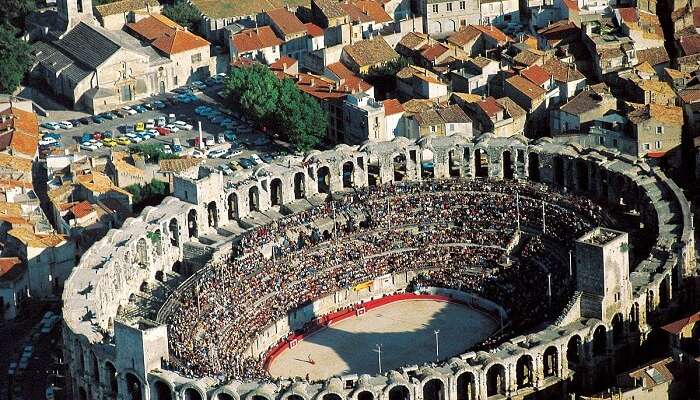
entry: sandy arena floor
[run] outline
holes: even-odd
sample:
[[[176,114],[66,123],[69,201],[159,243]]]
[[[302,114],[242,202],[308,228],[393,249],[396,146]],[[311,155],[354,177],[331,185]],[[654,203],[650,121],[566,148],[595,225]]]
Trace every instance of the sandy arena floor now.
[[[381,344],[382,371],[408,365],[436,360],[436,347],[434,330],[438,330],[440,359],[444,359],[462,352],[492,334],[498,327],[498,322],[478,311],[462,305],[430,300],[408,300],[389,304],[367,312],[362,316],[344,320],[307,338],[292,349],[288,349],[275,359],[268,369],[272,376],[308,376],[312,379],[324,379],[332,376],[353,373],[378,374],[378,354],[375,350],[377,344]],[[310,356],[314,364],[308,362]]]

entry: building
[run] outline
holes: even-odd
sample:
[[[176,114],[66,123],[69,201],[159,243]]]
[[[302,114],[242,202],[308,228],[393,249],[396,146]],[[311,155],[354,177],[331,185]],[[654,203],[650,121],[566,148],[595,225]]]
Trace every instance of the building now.
[[[560,102],[564,102],[571,98],[585,88],[586,84],[586,77],[577,69],[576,64],[571,64],[565,63],[556,58],[553,57],[546,60],[542,63],[541,68],[552,76],[559,89]]]
[[[491,96],[475,101],[464,101],[460,103],[468,116],[473,122],[473,127],[475,135],[490,132],[496,137],[509,137],[518,134],[522,134],[524,130],[526,112],[512,100],[506,97],[497,100]]]
[[[549,106],[548,102],[547,91],[529,80],[519,75],[514,76],[506,79],[504,87],[505,94],[523,109],[527,112],[528,118],[528,127],[539,127],[546,126],[546,111]]]
[[[629,121],[629,132],[632,139],[636,144],[637,156],[657,158],[672,152],[669,156],[677,157],[681,146],[682,129],[684,121],[682,108],[674,106],[666,106],[653,103],[643,105],[636,105],[634,109],[626,114]]]
[[[490,95],[490,84],[499,72],[500,67],[498,62],[481,56],[468,59],[462,68],[451,70],[448,75],[451,90],[457,92],[483,94]]]
[[[27,268],[20,258],[16,257],[0,257],[0,321],[12,320],[20,314],[24,302],[28,299],[29,291],[29,286],[27,280]]]
[[[350,144],[361,144],[366,141],[375,142],[391,140],[394,137],[388,137],[388,133],[393,132],[386,125],[386,111],[382,102],[377,101],[365,93],[361,93],[351,94],[347,96],[343,105],[344,120],[344,131],[345,143]]]
[[[487,25],[493,25],[501,28],[514,27],[520,26],[520,5],[518,0],[488,0],[480,2],[480,24]]]
[[[119,30],[129,23],[134,23],[153,14],[159,14],[162,9],[162,5],[156,0],[122,0],[98,5],[94,7],[95,16],[102,27],[108,30]]]
[[[308,51],[307,37],[308,29],[297,16],[286,8],[278,8],[266,12],[265,15],[271,27],[278,37],[282,40],[281,51],[283,55],[299,59]]]
[[[465,26],[473,24],[479,24],[481,19],[481,11],[479,7],[479,2],[463,0],[420,0],[417,2],[419,13],[423,18],[423,31],[433,37],[442,38],[453,32],[455,32]]]
[[[469,25],[449,35],[446,40],[450,44],[459,48],[470,56],[483,56],[488,57],[492,51],[497,51],[507,45],[511,40],[508,36],[496,27],[489,25]]]
[[[434,99],[441,99],[446,97],[448,93],[448,85],[442,82],[437,75],[427,69],[412,65],[409,65],[400,70],[396,75],[397,81],[397,92],[401,98],[408,100],[413,98]]]
[[[388,44],[382,36],[376,38],[364,40],[343,47],[340,60],[351,70],[355,73],[362,74],[366,74],[371,68],[375,68],[383,66],[399,58],[399,54]]]
[[[429,108],[423,111],[407,116],[407,123],[406,136],[410,139],[417,139],[428,135],[443,136],[449,136],[458,133],[466,137],[473,137],[473,127],[472,122],[460,107],[456,105],[451,105],[444,107],[438,106]]]
[[[282,40],[278,38],[270,26],[263,26],[263,27],[247,29],[240,32],[232,36],[229,45],[230,59],[232,61],[238,58],[244,58],[259,61],[268,65],[278,60],[281,56],[281,50]]]
[[[18,107],[13,107],[12,103],[8,103],[8,107],[0,111],[0,152],[4,153],[10,156],[30,160],[37,158],[37,148],[40,136],[39,132],[37,115],[31,111],[27,111]]]
[[[617,99],[606,90],[587,89],[581,92],[559,108],[550,111],[550,130],[553,135],[571,133],[586,133],[595,120],[602,117],[610,111],[617,109]]]

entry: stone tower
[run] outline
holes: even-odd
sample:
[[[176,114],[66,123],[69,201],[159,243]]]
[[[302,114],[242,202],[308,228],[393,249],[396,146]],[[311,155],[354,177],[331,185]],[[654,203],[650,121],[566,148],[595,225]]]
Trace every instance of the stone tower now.
[[[57,10],[59,18],[65,27],[65,32],[69,31],[80,22],[84,22],[92,25],[95,21],[93,10],[92,0],[57,0]]]
[[[597,227],[576,240],[576,271],[577,289],[582,292],[581,305],[581,317],[597,318],[608,323],[616,313],[620,312],[624,315],[631,301],[631,287],[629,279],[629,242],[627,233],[601,227]]]

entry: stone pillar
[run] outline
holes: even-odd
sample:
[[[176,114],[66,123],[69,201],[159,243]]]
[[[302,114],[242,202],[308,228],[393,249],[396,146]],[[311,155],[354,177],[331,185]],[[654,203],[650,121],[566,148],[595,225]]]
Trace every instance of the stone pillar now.
[[[445,148],[441,148],[433,151],[433,169],[435,179],[442,179],[449,178],[450,174],[449,167],[449,152],[444,149]]]

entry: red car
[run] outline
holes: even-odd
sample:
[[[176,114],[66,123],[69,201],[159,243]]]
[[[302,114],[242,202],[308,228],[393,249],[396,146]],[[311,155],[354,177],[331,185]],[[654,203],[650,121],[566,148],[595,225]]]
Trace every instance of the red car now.
[[[170,129],[163,127],[156,127],[155,130],[158,131],[161,136],[166,136],[170,134]]]
[[[92,137],[96,140],[101,140],[103,137],[102,133],[97,131],[93,133]]]

